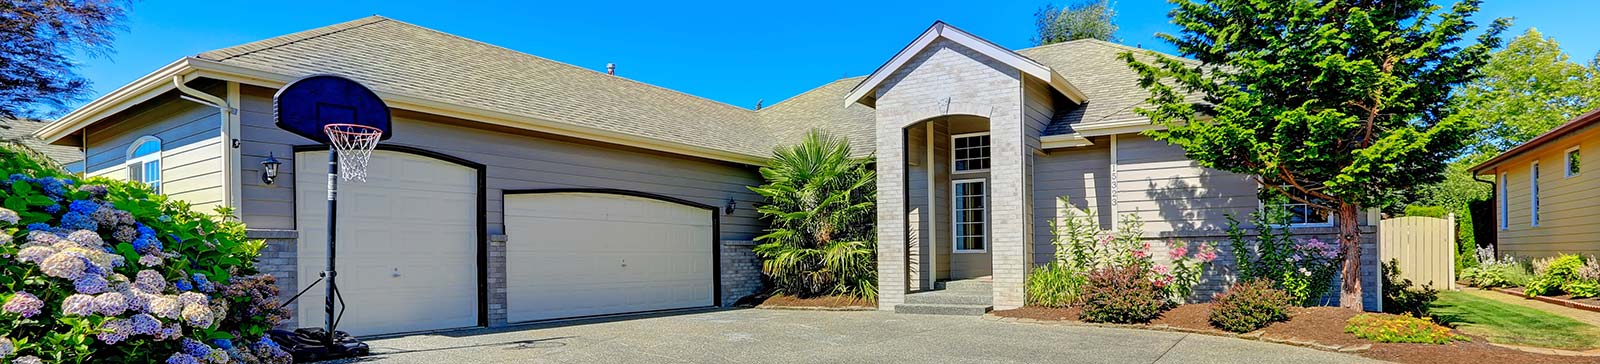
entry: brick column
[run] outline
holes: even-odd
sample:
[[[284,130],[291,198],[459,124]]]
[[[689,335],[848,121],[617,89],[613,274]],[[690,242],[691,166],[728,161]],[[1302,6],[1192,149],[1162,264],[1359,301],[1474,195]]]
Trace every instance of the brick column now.
[[[721,270],[721,302],[718,303],[724,307],[730,307],[740,299],[760,291],[764,285],[762,277],[761,262],[752,250],[755,245],[754,241],[742,240],[723,240],[721,244],[720,258]]]
[[[995,105],[990,117],[991,139],[990,202],[992,225],[991,229],[993,294],[994,309],[1007,309],[1021,307],[1025,301],[1025,278],[1029,260],[1029,242],[1026,234],[1030,224],[1026,212],[1028,195],[1025,189],[1026,172],[1024,167],[1028,153],[1024,137],[1020,100],[1005,100],[1015,102]]]
[[[266,245],[260,252],[256,265],[259,272],[271,275],[276,278],[276,284],[280,291],[279,301],[285,300],[297,293],[298,283],[297,245],[298,239],[298,232],[294,230],[247,229],[245,238],[253,240],[264,240]],[[298,326],[298,302],[288,305],[291,314],[289,319],[279,324],[277,328],[292,329]]]
[[[903,302],[907,287],[907,276],[906,269],[907,229],[905,191],[905,147],[904,130],[899,123],[881,123],[877,124],[876,139],[877,152],[876,170],[877,176],[878,248],[879,309],[884,310],[893,310],[894,306]],[[879,119],[885,118],[881,109]]]

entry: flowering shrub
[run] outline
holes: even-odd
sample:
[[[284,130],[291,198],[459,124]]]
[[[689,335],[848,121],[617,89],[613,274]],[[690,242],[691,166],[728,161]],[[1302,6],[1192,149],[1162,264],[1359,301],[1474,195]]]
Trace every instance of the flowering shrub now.
[[[1098,227],[1098,220],[1091,211],[1073,206],[1066,197],[1059,197],[1061,205],[1065,206],[1063,218],[1058,221],[1050,221],[1054,259],[1052,264],[1035,268],[1030,274],[1026,293],[1029,304],[1051,307],[1061,307],[1081,300],[1077,297],[1090,272],[1098,269],[1119,268],[1131,269],[1147,279],[1169,299],[1175,302],[1183,302],[1192,294],[1192,288],[1201,281],[1205,266],[1218,257],[1214,244],[1192,245],[1175,241],[1167,242],[1168,264],[1157,263],[1151,242],[1144,239],[1143,224],[1132,214],[1121,218],[1115,231],[1104,231]]]
[[[1584,275],[1594,275],[1592,271],[1584,272],[1588,265],[1581,256],[1575,255],[1563,254],[1556,257],[1534,260],[1536,278],[1527,284],[1524,292],[1529,297],[1567,293],[1577,297],[1592,297],[1600,294],[1600,283],[1592,279],[1585,279]]]
[[[1086,322],[1117,323],[1145,323],[1154,319],[1171,306],[1166,290],[1156,285],[1141,268],[1134,267],[1112,267],[1098,269],[1089,273],[1082,295],[1083,307],[1080,316]]]
[[[1293,303],[1293,298],[1284,291],[1273,288],[1271,282],[1257,279],[1238,283],[1214,298],[1209,320],[1213,326],[1232,332],[1243,333],[1260,329],[1274,322],[1287,321],[1289,317],[1289,308]]]
[[[1450,329],[1428,320],[1405,315],[1365,314],[1360,314],[1347,321],[1347,326],[1345,331],[1363,339],[1384,343],[1412,343],[1445,344],[1455,340],[1466,340],[1466,337],[1452,333]]]
[[[1461,273],[1461,279],[1468,281],[1472,286],[1484,288],[1522,286],[1532,281],[1531,272],[1513,257],[1508,255],[1496,260],[1492,247],[1479,247],[1476,252],[1475,256],[1477,263],[1475,267],[1463,269]]]
[[[79,181],[19,159],[27,157],[0,148],[0,175],[8,176],[0,184],[0,279],[0,357],[15,363],[74,363],[97,362],[190,364],[244,362],[288,363],[290,357],[262,334],[284,316],[268,314],[246,317],[248,312],[267,313],[278,311],[275,292],[253,290],[254,261],[263,243],[246,241],[242,223],[192,211],[188,205],[151,192],[142,185],[99,178]]]
[[[1295,239],[1287,230],[1287,213],[1280,209],[1268,209],[1252,213],[1252,224],[1257,227],[1256,236],[1252,238],[1239,221],[1229,215],[1228,232],[1240,280],[1263,279],[1272,282],[1275,287],[1289,293],[1297,304],[1306,306],[1320,304],[1319,300],[1333,289],[1333,279],[1337,273],[1342,257],[1337,243],[1323,241],[1317,238]]]

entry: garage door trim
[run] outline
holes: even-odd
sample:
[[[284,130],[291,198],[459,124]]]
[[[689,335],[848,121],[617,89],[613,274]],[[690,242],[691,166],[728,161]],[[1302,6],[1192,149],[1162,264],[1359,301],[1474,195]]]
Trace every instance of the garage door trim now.
[[[476,192],[477,196],[475,221],[476,229],[476,243],[477,298],[478,327],[489,327],[488,310],[488,271],[487,196],[487,169],[486,165],[462,158],[434,151],[401,144],[380,143],[376,146],[376,150],[404,153],[426,157],[463,166],[476,171]],[[293,147],[293,153],[320,151],[326,151],[330,148],[326,145],[298,145]],[[294,210],[298,212],[298,206],[291,206]],[[304,163],[297,159],[295,163]]]
[[[503,195],[551,194],[558,193],[584,193],[618,195],[636,197],[672,203],[707,210],[711,217],[711,236],[713,299],[713,307],[723,307],[721,273],[720,209],[714,206],[684,199],[642,191],[605,188],[553,188],[549,189],[511,189],[503,190]]]

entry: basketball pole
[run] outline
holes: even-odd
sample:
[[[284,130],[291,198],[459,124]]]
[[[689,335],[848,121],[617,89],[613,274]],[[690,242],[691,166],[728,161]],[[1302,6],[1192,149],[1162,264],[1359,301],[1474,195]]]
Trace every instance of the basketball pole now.
[[[336,292],[335,275],[337,202],[338,170],[339,165],[338,156],[338,150],[330,146],[328,163],[327,198],[328,215],[327,230],[327,253],[326,269],[322,274],[326,280],[325,291],[325,324],[326,332],[325,343],[331,350],[335,345],[335,298]]]

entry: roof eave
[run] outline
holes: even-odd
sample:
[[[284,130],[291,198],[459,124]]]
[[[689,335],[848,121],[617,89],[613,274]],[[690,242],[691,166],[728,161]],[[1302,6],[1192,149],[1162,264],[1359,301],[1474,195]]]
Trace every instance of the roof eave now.
[[[116,89],[72,111],[51,123],[33,132],[33,136],[49,144],[54,144],[61,139],[78,131],[97,121],[154,97],[174,88],[171,78],[191,73],[194,69],[190,63],[191,58],[182,58]]]
[[[1484,162],[1477,164],[1469,169],[1475,175],[1482,175],[1484,171],[1495,167],[1504,162],[1525,152],[1535,149],[1546,143],[1569,133],[1600,121],[1600,107],[1579,116],[1570,121],[1506,151]]]
[[[1049,67],[1027,58],[1015,52],[978,37],[941,21],[936,22],[854,88],[845,99],[844,106],[856,103],[873,106],[869,98],[875,97],[875,90],[893,73],[907,64],[913,57],[935,41],[941,38],[949,40],[1017,69],[1027,75],[1043,81],[1075,103],[1081,103],[1087,100],[1086,96],[1077,88]]]

